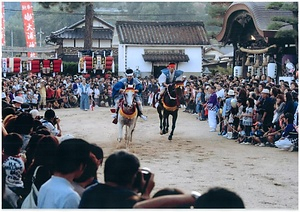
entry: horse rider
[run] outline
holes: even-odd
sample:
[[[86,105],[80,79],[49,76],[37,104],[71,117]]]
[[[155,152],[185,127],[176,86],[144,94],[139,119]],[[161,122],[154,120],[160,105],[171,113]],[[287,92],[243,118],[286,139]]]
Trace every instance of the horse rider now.
[[[162,73],[161,74],[158,79],[158,81],[160,85],[160,92],[158,97],[158,101],[160,101],[165,91],[165,89],[168,85],[174,83],[172,82],[180,81],[182,80],[183,72],[184,71],[179,70],[175,70],[176,67],[175,63],[170,63],[167,67],[167,68],[161,70]]]
[[[138,106],[138,113],[141,118],[146,121],[148,119],[147,118],[144,114],[143,116],[143,111],[141,97],[143,86],[141,82],[136,78],[134,77],[134,73],[132,69],[128,69],[125,71],[125,75],[126,77],[121,79],[113,86],[113,90],[112,94],[115,104],[115,108],[111,111],[115,111],[117,112],[113,115],[114,121],[113,119],[113,123],[117,124],[117,119],[119,103],[120,99],[124,96],[122,95],[125,90],[125,87],[128,85],[134,85],[136,93],[136,94],[134,98]]]

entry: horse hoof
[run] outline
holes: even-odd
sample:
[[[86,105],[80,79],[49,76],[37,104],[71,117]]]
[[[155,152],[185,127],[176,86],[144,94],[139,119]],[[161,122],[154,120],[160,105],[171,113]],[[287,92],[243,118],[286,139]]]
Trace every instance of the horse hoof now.
[[[163,131],[160,131],[160,135],[163,135]]]
[[[168,140],[172,140],[172,136],[170,136],[169,135]]]

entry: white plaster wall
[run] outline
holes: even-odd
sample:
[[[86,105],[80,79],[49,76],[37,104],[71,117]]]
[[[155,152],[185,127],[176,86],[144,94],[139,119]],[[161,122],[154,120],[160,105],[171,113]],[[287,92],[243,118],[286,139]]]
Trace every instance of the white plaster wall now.
[[[100,47],[103,48],[111,48],[112,44],[111,40],[100,40]]]
[[[187,62],[180,62],[177,68],[185,72],[185,75],[189,76],[191,74],[198,76],[199,76],[201,71],[202,71],[202,47],[198,46],[192,47],[188,46],[190,47],[186,47],[185,52],[189,57],[189,61]]]
[[[127,67],[124,68],[130,68],[134,70],[135,70],[137,66],[138,66],[142,76],[143,77],[150,74],[152,70],[152,63],[150,62],[145,62],[142,56],[144,53],[144,47],[133,46],[129,46],[127,49]],[[146,74],[147,73],[149,74]]]
[[[180,62],[178,68],[179,69],[185,72],[187,76],[192,74],[200,77],[200,73],[202,70],[202,46],[173,46],[169,47],[161,46],[136,46],[120,44],[119,47],[119,58],[118,62],[119,70],[119,75],[123,75],[125,70],[128,68],[135,70],[137,66],[141,72],[142,77],[149,76],[152,70],[152,62],[145,62],[142,56],[144,53],[144,49],[151,49],[155,50],[164,49],[184,49],[186,54],[188,55],[190,60],[187,62]]]
[[[63,42],[63,46],[66,47],[74,47],[74,40],[70,39],[64,39]]]
[[[76,39],[75,46],[76,47],[84,47],[84,40],[83,39],[79,40],[81,39]]]

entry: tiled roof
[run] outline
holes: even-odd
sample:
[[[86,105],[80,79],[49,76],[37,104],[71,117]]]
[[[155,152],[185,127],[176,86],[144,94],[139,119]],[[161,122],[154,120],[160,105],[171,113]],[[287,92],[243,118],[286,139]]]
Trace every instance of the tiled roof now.
[[[85,23],[85,19],[83,19],[67,27],[65,27],[54,32],[51,32],[50,36],[46,36],[46,40],[51,41],[56,41],[56,39],[83,39],[85,35],[84,34],[84,27],[79,28],[78,26],[79,26],[84,23]],[[114,27],[108,23],[101,19],[95,16],[94,15],[94,20],[95,20],[101,23],[107,27],[107,28],[94,27],[93,29],[92,38],[95,39],[112,40]]]
[[[248,7],[251,13],[252,15],[253,13],[253,19],[255,22],[258,28],[263,31],[268,30],[268,27],[272,21],[272,18],[281,16],[288,17],[293,17],[293,15],[291,11],[267,9],[267,6],[271,3],[269,2],[246,2],[242,4],[244,4]],[[232,7],[239,4],[241,3],[234,3],[233,2]]]
[[[180,53],[153,53],[147,54],[147,53],[142,55],[144,59],[144,61],[153,62],[176,62],[188,62],[189,60],[189,59],[188,55]]]
[[[158,45],[209,45],[209,40],[206,33],[203,22],[184,22],[186,21],[178,22],[154,22],[132,21],[116,21],[116,28],[119,38],[119,42],[122,44],[135,44]]]
[[[53,38],[74,39],[83,39],[85,35],[84,34],[84,28],[74,28],[76,29],[62,28],[64,29],[51,33],[50,37]],[[113,31],[110,29],[100,29],[94,28],[93,31],[93,36],[92,34],[93,39],[97,39],[110,40],[113,38]]]

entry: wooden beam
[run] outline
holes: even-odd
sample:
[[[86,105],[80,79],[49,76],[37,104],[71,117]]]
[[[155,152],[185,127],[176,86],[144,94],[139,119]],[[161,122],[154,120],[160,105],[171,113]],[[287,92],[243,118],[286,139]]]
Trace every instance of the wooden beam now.
[[[56,46],[40,47],[14,47],[6,46],[2,46],[2,52],[16,52],[25,53],[29,52],[42,53],[49,53],[56,52],[56,51],[59,47],[57,44]]]

